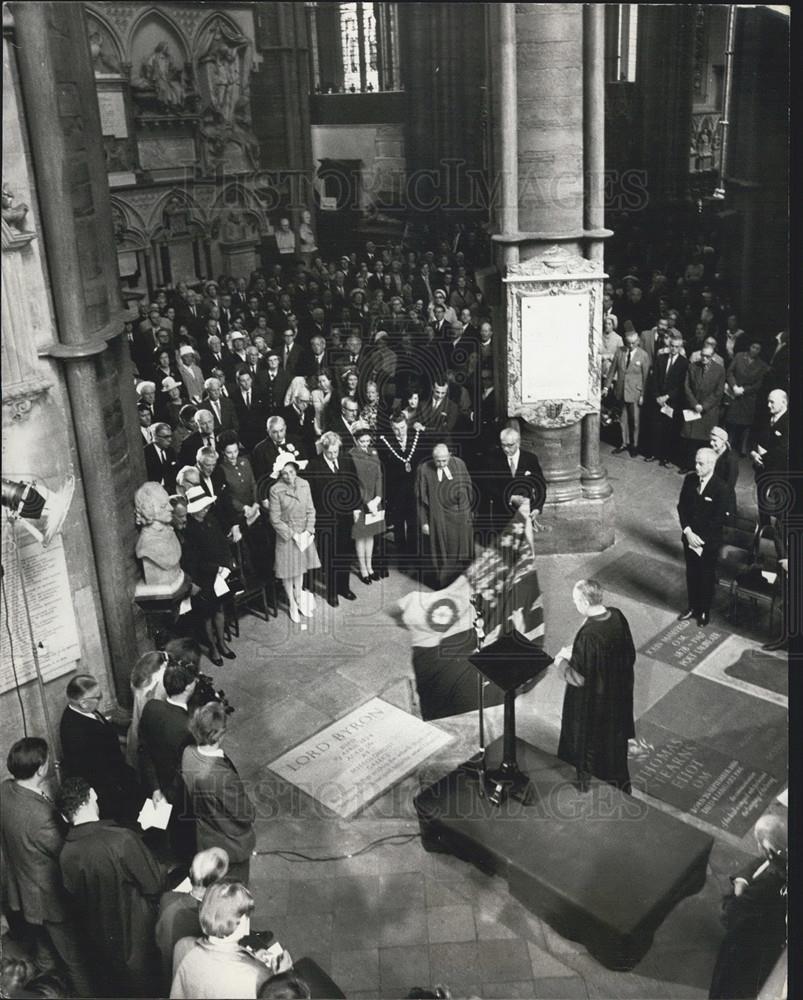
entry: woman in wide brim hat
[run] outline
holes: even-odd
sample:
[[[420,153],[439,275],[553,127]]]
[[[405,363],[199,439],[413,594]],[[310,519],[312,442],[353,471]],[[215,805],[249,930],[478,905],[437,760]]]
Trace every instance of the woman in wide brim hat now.
[[[298,475],[300,463],[296,456],[283,451],[276,458],[271,475],[276,481],[269,491],[269,518],[276,535],[275,562],[275,576],[284,582],[289,604],[289,615],[292,621],[299,622],[301,615],[311,617],[315,606],[314,596],[303,588],[303,573],[321,566],[314,540],[316,514],[309,484]]]
[[[208,495],[202,486],[193,485],[187,490],[186,497],[188,517],[184,535],[181,566],[198,589],[192,599],[193,607],[201,617],[212,663],[218,666],[222,665],[222,657],[232,659],[236,655],[227,644],[224,633],[223,603],[225,595],[216,593],[215,584],[222,570],[232,570],[232,555],[228,541],[216,517],[210,515],[210,508],[216,501]]]

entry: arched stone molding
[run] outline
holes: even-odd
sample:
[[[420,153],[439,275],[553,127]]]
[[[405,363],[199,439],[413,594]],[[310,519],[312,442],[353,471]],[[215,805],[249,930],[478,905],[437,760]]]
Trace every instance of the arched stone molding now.
[[[96,77],[127,77],[129,68],[123,40],[114,28],[99,11],[86,8],[86,14],[87,34],[90,41],[90,48],[92,55],[94,72]],[[98,43],[94,39],[93,35],[98,35]]]

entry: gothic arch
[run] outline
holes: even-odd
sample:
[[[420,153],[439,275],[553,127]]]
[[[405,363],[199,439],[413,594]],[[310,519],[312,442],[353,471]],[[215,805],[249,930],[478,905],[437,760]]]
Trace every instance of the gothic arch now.
[[[114,69],[96,66],[96,73],[99,68],[101,72],[116,72],[123,74],[123,65],[126,61],[125,46],[122,38],[113,26],[101,13],[94,9],[86,9],[86,32],[91,44],[93,30],[97,31],[103,42],[111,42],[112,52],[104,52],[102,56],[111,56],[112,60],[116,65]],[[93,65],[96,61],[95,55],[93,51]]]
[[[181,205],[188,215],[188,223],[197,235],[208,236],[209,232],[208,218],[202,208],[188,192],[179,188],[172,188],[165,192],[152,207],[147,224],[147,228],[151,235],[150,239],[157,239],[164,236],[168,232],[164,219],[166,211],[173,204],[177,207]]]
[[[129,26],[127,42],[127,60],[132,66],[132,76],[140,72],[142,57],[141,46],[151,46],[150,51],[152,50],[151,42],[158,37],[158,31],[148,31],[151,22],[156,29],[161,28],[168,36],[169,40],[176,44],[180,61],[184,64],[190,61],[190,51],[188,41],[180,27],[166,12],[156,7],[152,7],[141,12]]]

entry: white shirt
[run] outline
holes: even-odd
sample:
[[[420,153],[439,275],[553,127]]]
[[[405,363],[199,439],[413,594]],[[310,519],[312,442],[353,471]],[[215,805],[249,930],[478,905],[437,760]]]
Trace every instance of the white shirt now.
[[[708,483],[713,476],[713,470],[709,475],[704,478],[700,480],[698,487],[698,493],[702,494]]]
[[[510,469],[512,477],[516,475],[517,467],[519,462],[520,452],[519,448],[516,452],[507,456]]]
[[[333,460],[331,460],[327,457],[325,460],[331,471],[335,474],[338,470],[338,464]]]
[[[166,703],[182,708],[186,712],[188,711],[188,707],[186,703],[180,701],[174,700],[174,698],[169,695],[166,699]]]

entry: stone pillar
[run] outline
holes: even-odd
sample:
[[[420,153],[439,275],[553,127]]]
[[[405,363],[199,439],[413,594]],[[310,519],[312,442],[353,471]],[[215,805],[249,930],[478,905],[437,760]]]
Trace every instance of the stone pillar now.
[[[518,419],[524,447],[537,452],[547,479],[547,503],[543,517],[553,531],[535,536],[543,552],[599,550],[613,543],[612,491],[599,459],[599,352],[604,240],[610,233],[604,227],[604,7],[596,5],[522,3],[494,5],[501,48],[497,81],[500,115],[499,157],[503,210],[499,216],[497,261],[506,285],[507,332],[507,416]],[[518,196],[514,212],[506,199],[510,169],[515,170]],[[505,42],[514,39],[515,67],[507,66]],[[544,376],[545,369],[556,373],[554,380]]]
[[[40,352],[63,365],[73,419],[117,698],[130,704],[129,676],[132,662],[144,644],[144,630],[138,626],[132,602],[138,571],[134,555],[136,536],[133,507],[133,490],[145,479],[144,460],[137,427],[133,375],[127,344],[122,334],[124,319],[96,93],[82,3],[14,3],[19,68],[36,176],[59,341]]]

